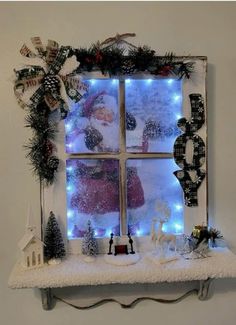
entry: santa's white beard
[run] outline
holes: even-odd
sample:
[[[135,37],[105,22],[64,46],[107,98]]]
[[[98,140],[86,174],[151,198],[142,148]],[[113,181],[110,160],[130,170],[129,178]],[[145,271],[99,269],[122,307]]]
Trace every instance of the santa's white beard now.
[[[102,146],[103,146],[105,150],[109,150],[109,148],[113,151],[118,151],[119,147],[119,130],[118,126],[116,122],[111,122],[111,123],[100,120],[98,120],[93,117],[91,117],[90,121],[90,125],[96,129],[101,133],[103,137]]]

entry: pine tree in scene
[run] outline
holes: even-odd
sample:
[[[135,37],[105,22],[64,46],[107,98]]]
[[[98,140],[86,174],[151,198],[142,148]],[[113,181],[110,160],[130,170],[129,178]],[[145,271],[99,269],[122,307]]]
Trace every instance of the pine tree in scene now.
[[[45,231],[44,242],[45,246],[44,251],[44,255],[47,260],[55,259],[59,259],[63,258],[66,254],[65,248],[62,235],[57,221],[55,216],[53,212],[51,210],[50,214]]]
[[[97,242],[94,236],[94,230],[91,225],[91,221],[89,220],[87,224],[87,229],[85,234],[83,238],[82,247],[82,253],[85,255],[93,257],[94,256],[98,254],[98,251]]]

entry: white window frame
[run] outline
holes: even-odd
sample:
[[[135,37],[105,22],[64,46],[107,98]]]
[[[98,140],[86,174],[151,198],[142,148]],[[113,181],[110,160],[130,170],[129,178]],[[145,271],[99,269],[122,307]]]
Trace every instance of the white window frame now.
[[[52,210],[58,218],[61,225],[64,238],[67,238],[67,219],[66,196],[66,159],[73,157],[85,158],[87,157],[96,159],[101,157],[118,158],[118,155],[106,154],[86,154],[76,155],[66,154],[65,147],[65,130],[64,121],[59,122],[59,131],[56,139],[57,153],[61,161],[55,182],[49,187],[42,188],[42,200],[43,226],[45,225],[47,217]],[[202,95],[204,101],[205,117],[205,123],[197,133],[204,141],[206,148],[206,156],[204,165],[201,167],[207,171],[207,114],[206,85],[207,57],[177,57],[177,59],[194,62],[194,71],[189,79],[184,79],[182,85],[182,105],[183,117],[190,118],[191,109],[190,108],[189,94],[194,93],[198,93]],[[198,207],[190,207],[184,206],[184,234],[190,234],[194,225],[201,224],[208,224],[208,197],[207,192],[208,176],[206,172],[206,176],[198,190]],[[145,251],[150,245],[150,239],[148,235],[145,237],[138,237],[134,238],[138,251]],[[69,252],[73,254],[81,254],[81,239],[72,239],[67,241],[68,243]],[[159,75],[157,78],[150,74],[142,73],[134,76],[120,77],[114,76],[114,78],[121,80],[128,79],[160,79]],[[93,72],[80,75],[85,79],[107,79],[110,77],[102,75],[100,72]],[[135,158],[140,158],[148,155],[152,158],[172,158],[174,154],[150,154],[152,153],[144,154],[135,154]],[[105,253],[108,248],[108,238],[98,238],[100,253]],[[116,242],[127,242],[127,236],[120,236]],[[121,229],[123,234],[126,234],[125,222],[121,219],[122,225]],[[124,104],[121,97],[120,103],[121,111],[120,116],[124,111]],[[186,158],[191,157],[191,151],[187,147]],[[124,123],[125,119],[121,117],[121,128],[125,129]],[[126,142],[121,134],[121,146]],[[126,153],[124,159],[126,159],[133,154]],[[121,181],[124,182],[124,172],[121,173]],[[125,200],[124,193],[122,191],[122,200]],[[180,169],[176,164],[176,170]],[[121,211],[121,215],[124,215],[124,211]],[[123,210],[125,208],[123,203]]]

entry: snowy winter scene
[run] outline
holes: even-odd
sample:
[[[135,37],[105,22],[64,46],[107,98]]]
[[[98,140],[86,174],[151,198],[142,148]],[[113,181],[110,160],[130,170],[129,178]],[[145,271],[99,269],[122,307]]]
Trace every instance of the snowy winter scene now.
[[[128,152],[172,152],[175,139],[181,133],[177,127],[177,121],[182,115],[182,81],[175,79],[144,79],[140,80],[130,79],[125,79],[125,102],[126,112],[132,116],[135,120],[135,126],[126,129],[126,146]]]
[[[68,238],[76,238],[83,237],[86,230],[88,220],[91,220],[95,233],[95,237],[109,237],[111,232],[115,235],[120,235],[120,210],[119,187],[119,161],[114,159],[67,159],[67,202]],[[173,173],[176,168],[173,159],[128,159],[126,165],[126,174],[127,216],[128,230],[132,235],[143,236],[149,234],[152,220],[154,217],[158,217],[156,210],[156,201],[160,200],[167,203],[171,211],[170,221],[165,226],[165,231],[170,231],[176,233],[183,231],[183,200],[182,191]]]
[[[182,191],[173,173],[176,168],[176,165],[173,159],[128,159],[126,164],[127,168],[127,210],[128,226],[129,230],[132,235],[143,236],[148,235],[150,231],[152,219],[162,217],[156,210],[156,202],[159,201],[165,202],[169,207],[171,212],[170,215],[169,222],[164,225],[164,231],[175,233],[181,233],[183,230],[183,198]]]

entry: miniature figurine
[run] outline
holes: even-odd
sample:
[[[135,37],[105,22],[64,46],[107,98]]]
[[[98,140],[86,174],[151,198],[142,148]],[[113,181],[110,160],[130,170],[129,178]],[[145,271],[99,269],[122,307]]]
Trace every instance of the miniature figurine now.
[[[127,235],[129,239],[129,241],[131,248],[130,254],[135,254],[135,251],[133,249],[133,239],[132,239],[130,234],[129,231]]]
[[[109,246],[109,250],[108,255],[112,255],[111,246],[112,248],[113,242],[113,238],[114,234],[112,232],[110,235]]]

